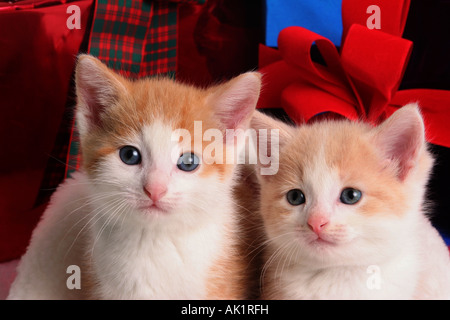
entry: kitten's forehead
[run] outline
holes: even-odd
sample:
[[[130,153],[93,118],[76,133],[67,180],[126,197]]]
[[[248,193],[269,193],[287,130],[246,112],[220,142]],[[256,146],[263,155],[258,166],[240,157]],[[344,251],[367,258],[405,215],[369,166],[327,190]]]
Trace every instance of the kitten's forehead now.
[[[372,149],[368,140],[370,128],[363,124],[346,121],[336,121],[332,122],[323,122],[299,128],[296,144],[298,144],[298,148],[302,148],[304,153],[303,160],[305,165],[325,165],[339,168],[350,164],[348,162],[356,162],[361,160],[361,153],[370,158],[371,149]]]
[[[209,110],[205,109],[204,102],[205,92],[199,89],[185,86],[168,79],[146,79],[135,83],[130,89],[132,100],[124,101],[120,102],[120,107],[115,111],[119,113],[117,118],[125,122],[124,124],[137,128],[143,125],[150,125],[159,120],[169,124],[174,128],[184,128],[189,129],[196,118],[203,112],[204,118],[209,117]]]
[[[330,181],[333,179],[339,179],[352,178],[357,178],[358,172],[362,171],[371,166],[377,166],[376,152],[367,139],[370,128],[364,125],[343,121],[336,121],[332,122],[324,122],[298,127],[294,136],[289,142],[283,145],[280,154],[280,168],[282,179],[290,179],[286,172],[295,172],[296,179],[303,181]]]

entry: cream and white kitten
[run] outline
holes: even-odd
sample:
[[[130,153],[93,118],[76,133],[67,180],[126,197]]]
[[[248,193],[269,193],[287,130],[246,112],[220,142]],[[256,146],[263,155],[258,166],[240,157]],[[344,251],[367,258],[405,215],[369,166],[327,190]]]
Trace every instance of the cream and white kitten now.
[[[76,117],[81,139],[82,159],[82,170],[63,183],[54,194],[50,204],[34,232],[29,246],[18,267],[18,275],[11,288],[9,299],[245,299],[248,294],[248,265],[240,243],[241,236],[232,191],[235,184],[236,164],[211,160],[212,154],[203,152],[208,143],[200,143],[206,130],[217,129],[225,134],[226,129],[247,129],[258,98],[260,87],[260,74],[247,73],[222,84],[205,89],[196,88],[163,78],[130,81],[115,73],[92,56],[82,55],[79,59],[76,70],[76,87],[78,100]],[[237,142],[215,141],[215,157],[224,156],[228,149],[238,150]],[[176,129],[187,130],[191,140],[172,138]],[[81,278],[81,288],[75,288],[77,271]],[[201,121],[200,131],[196,130],[195,121]]]
[[[407,105],[396,112],[379,126],[373,127],[363,123],[345,121],[325,121],[293,127],[256,112],[251,124],[254,129],[275,128],[280,130],[279,170],[275,175],[259,176],[261,213],[267,238],[264,267],[262,273],[263,297],[269,299],[450,299],[450,255],[445,243],[428,219],[424,198],[427,183],[433,164],[433,158],[427,150],[422,117],[416,105]]]

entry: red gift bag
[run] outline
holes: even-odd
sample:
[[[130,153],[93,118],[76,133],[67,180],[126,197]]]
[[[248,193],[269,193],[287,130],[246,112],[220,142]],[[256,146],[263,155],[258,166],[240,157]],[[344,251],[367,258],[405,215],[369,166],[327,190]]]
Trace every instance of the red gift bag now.
[[[20,1],[13,4],[5,2],[0,4],[0,151],[0,261],[16,258],[22,254],[28,243],[31,232],[44,209],[44,205],[38,206],[36,202],[50,154],[51,155],[63,115],[67,98],[74,94],[68,92],[77,55],[87,30],[93,0],[65,1]]]

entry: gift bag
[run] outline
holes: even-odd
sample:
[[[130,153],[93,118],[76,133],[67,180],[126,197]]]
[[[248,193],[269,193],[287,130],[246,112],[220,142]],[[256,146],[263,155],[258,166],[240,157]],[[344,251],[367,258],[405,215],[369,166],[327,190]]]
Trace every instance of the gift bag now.
[[[28,243],[31,232],[45,207],[38,199],[50,157],[64,166],[64,149],[68,146],[55,147],[68,99],[72,94],[69,90],[77,54],[80,50],[87,30],[93,0],[63,1],[35,1],[4,2],[0,3],[0,127],[0,233],[0,261],[16,258],[23,253]],[[58,152],[62,153],[62,160],[58,159]],[[54,177],[58,182],[60,177]]]

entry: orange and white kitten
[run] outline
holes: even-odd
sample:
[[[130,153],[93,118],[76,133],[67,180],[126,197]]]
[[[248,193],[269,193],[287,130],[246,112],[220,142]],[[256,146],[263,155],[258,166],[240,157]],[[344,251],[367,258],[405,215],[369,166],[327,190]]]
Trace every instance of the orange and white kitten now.
[[[196,88],[164,78],[131,81],[113,72],[94,57],[81,55],[76,68],[76,88],[78,100],[76,118],[80,134],[83,161],[81,170],[61,185],[52,198],[51,203],[34,232],[29,247],[18,268],[18,275],[10,292],[9,299],[61,299],[82,298],[105,299],[243,299],[247,297],[247,264],[240,252],[238,219],[232,195],[237,167],[234,163],[224,164],[206,159],[214,155],[203,151],[209,143],[200,143],[206,130],[247,129],[260,92],[260,74],[251,72],[243,74],[227,82],[205,89]],[[224,140],[214,141],[216,157],[230,149],[238,150],[237,142]],[[190,133],[175,139],[173,133],[178,130]],[[81,288],[76,287],[76,271],[81,277]]]
[[[424,196],[433,161],[425,142],[423,120],[416,105],[407,105],[397,111],[381,125],[374,127],[361,123],[343,120],[318,122],[297,127],[292,127],[257,112],[251,124],[255,129],[276,128],[280,130],[279,171],[273,175],[259,176],[261,213],[267,238],[267,244],[264,267],[262,273],[263,297],[269,299],[450,299],[450,257],[446,245],[427,217],[424,207]]]

